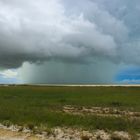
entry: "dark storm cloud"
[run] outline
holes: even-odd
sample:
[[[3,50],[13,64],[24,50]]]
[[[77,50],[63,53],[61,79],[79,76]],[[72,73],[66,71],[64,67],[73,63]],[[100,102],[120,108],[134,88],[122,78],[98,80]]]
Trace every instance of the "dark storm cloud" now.
[[[30,0],[20,0],[22,1],[14,0],[9,1],[7,0],[0,0],[0,63],[0,67],[7,68],[14,68],[19,67],[25,62],[43,62],[49,60],[61,61],[74,62],[86,62],[94,60],[94,58],[104,59],[108,59],[115,62],[118,61],[126,61],[136,63],[140,58],[140,57],[137,57],[136,60],[132,58],[134,60],[127,59],[128,57],[126,53],[127,49],[131,55],[139,53],[139,41],[136,42],[131,36],[132,32],[137,38],[139,35],[136,29],[131,28],[136,25],[132,23],[134,21],[129,22],[133,15],[134,19],[139,16],[137,12],[139,11],[138,2],[139,1],[135,1],[135,4],[131,5],[130,1],[126,0],[122,2],[120,0],[116,1],[110,2],[108,0],[101,1],[93,0],[79,0],[75,1],[67,0],[53,0],[49,1],[43,0],[36,1]],[[129,14],[129,6],[133,7],[133,13]],[[119,6],[120,9],[117,11],[114,9]],[[111,7],[104,3],[107,1]],[[138,19],[136,19],[135,23],[138,23]],[[128,41],[132,39],[134,43]],[[134,44],[138,45],[133,48]],[[139,28],[138,24],[135,28]]]
[[[70,83],[74,82],[83,83],[97,82],[96,83],[112,82],[115,74],[119,69],[124,67],[129,64],[139,66],[140,62],[140,25],[139,27],[140,19],[140,1],[138,0],[94,0],[36,0],[38,1],[30,0],[0,0],[0,69],[21,68],[18,70],[21,75],[23,81],[32,83],[36,82],[45,83]]]

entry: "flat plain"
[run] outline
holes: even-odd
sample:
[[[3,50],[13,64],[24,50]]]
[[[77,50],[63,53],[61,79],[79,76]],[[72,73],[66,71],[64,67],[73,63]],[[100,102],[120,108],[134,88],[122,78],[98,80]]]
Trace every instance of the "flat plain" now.
[[[119,131],[126,131],[132,133],[140,133],[140,86],[130,86],[125,87],[121,86],[97,86],[92,87],[88,86],[33,86],[24,86],[26,85],[18,86],[14,86],[0,86],[0,123],[6,125],[10,125],[12,124],[22,126],[26,126],[33,130],[36,127],[45,130],[58,127],[67,127],[77,129],[94,130]]]

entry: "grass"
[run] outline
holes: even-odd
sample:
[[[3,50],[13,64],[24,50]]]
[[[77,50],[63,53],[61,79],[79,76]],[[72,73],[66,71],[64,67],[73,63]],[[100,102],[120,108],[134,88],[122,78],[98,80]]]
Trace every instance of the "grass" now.
[[[72,115],[57,111],[60,111],[64,105],[87,106],[115,107],[129,110],[140,111],[140,87],[53,87],[19,86],[10,86],[8,87],[0,87],[0,122],[4,122],[7,126],[10,122],[11,123],[22,125],[26,125],[32,128],[35,126],[47,125],[48,127],[63,126],[75,127],[80,128],[89,129],[93,130],[94,129],[117,130],[120,130],[140,132],[140,120],[131,120],[128,118],[103,117],[99,117],[91,115],[84,116],[78,115]]]

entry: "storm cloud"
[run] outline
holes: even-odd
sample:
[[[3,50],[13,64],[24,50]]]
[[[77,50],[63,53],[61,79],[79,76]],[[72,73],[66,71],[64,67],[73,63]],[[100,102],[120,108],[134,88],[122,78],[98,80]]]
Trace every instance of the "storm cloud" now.
[[[124,23],[120,20],[111,15],[108,11],[100,8],[96,2],[92,1],[78,1],[74,3],[70,1],[66,1],[54,0],[48,1],[42,0],[36,1],[30,0],[26,0],[22,1],[14,0],[9,1],[1,0],[0,4],[0,55],[1,67],[19,67],[22,63],[26,61],[33,62],[43,61],[47,60],[54,59],[65,61],[70,61],[75,59],[75,61],[82,61],[90,57],[105,57],[116,57],[117,53],[117,50],[121,43],[127,38],[128,30]]]
[[[139,34],[140,26],[139,27],[140,19],[140,0],[112,0],[114,1],[106,0],[36,0],[0,0],[0,68],[7,69],[24,67],[24,62],[33,63],[33,65],[44,64],[50,67],[50,62],[55,63],[51,65],[59,64],[62,69],[61,63],[68,65],[78,65],[81,70],[80,65],[85,64],[85,66],[90,65],[91,69],[95,69],[97,63],[110,63],[114,68],[114,65],[129,64],[140,65],[140,32]],[[95,71],[98,71],[97,67]],[[98,75],[96,72],[94,75]],[[87,76],[87,79],[91,76]]]

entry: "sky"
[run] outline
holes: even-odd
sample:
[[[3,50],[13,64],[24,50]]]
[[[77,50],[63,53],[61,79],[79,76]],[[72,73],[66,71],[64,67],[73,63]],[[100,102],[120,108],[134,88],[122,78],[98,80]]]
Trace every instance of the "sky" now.
[[[123,84],[140,84],[140,13],[140,1],[138,0],[81,0],[12,0],[0,0],[0,83],[14,83],[18,84],[22,83],[49,84],[93,84],[112,84],[116,83]]]

